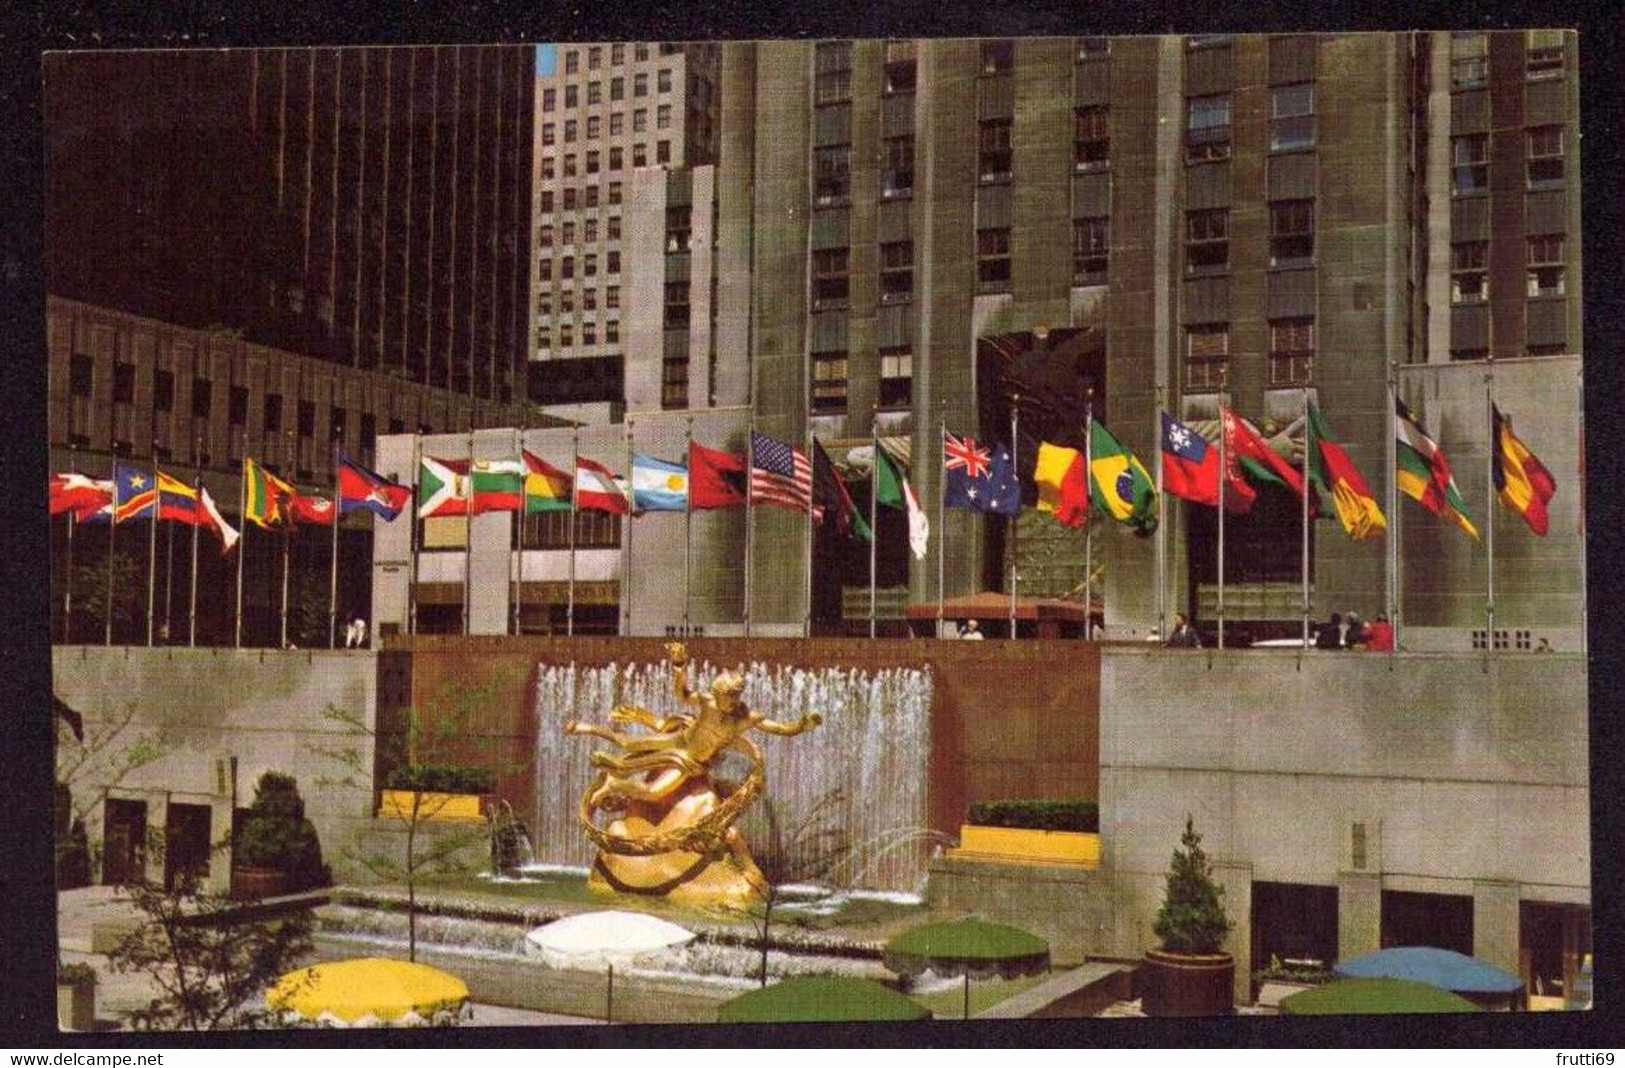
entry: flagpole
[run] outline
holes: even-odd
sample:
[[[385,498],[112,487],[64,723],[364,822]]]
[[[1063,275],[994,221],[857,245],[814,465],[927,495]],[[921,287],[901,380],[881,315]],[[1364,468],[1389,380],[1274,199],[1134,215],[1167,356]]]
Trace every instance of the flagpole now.
[[[522,631],[522,610],[524,557],[523,548],[525,518],[528,506],[528,468],[524,456],[523,427],[515,429],[515,451],[521,470],[521,483],[520,504],[513,519],[510,534],[511,549],[514,560],[510,572],[510,596],[512,604],[513,632],[517,637]],[[521,420],[525,419],[526,412],[522,411]]]
[[[1390,361],[1388,367],[1388,413],[1389,431],[1387,445],[1387,490],[1386,497],[1391,525],[1388,534],[1388,580],[1386,590],[1386,615],[1395,635],[1389,646],[1390,665],[1398,643],[1400,528],[1400,511],[1398,501],[1397,477],[1398,391],[1396,362]]]
[[[165,626],[172,634],[173,622],[173,570],[174,528],[173,524],[166,528],[166,571]]]
[[[246,451],[246,426],[241,433],[244,454],[242,475],[239,480],[239,505],[238,514],[242,529],[241,540],[237,548],[237,557],[234,618],[234,648],[242,648],[242,613],[244,562],[246,551],[246,538],[251,524],[247,523],[246,510],[247,464]]]
[[[1010,573],[1011,597],[1010,601],[1009,638],[1014,639],[1017,635],[1017,600],[1018,596],[1017,545],[1019,506],[1017,512],[1009,517],[1008,523],[1009,535]],[[1018,444],[1018,426],[1020,394],[1012,394],[1011,405],[1011,450],[1013,462],[1019,451]]]
[[[1217,647],[1222,650],[1225,646],[1225,624],[1226,620],[1225,605],[1225,549],[1226,515],[1225,501],[1227,461],[1223,428],[1225,410],[1227,406],[1227,372],[1221,368],[1219,402],[1221,430],[1219,446],[1219,481],[1217,507],[1218,518],[1217,571]]]
[[[1582,610],[1580,616],[1580,649],[1582,656],[1587,653],[1588,586],[1587,579],[1585,502],[1586,498],[1584,453],[1585,437],[1583,365],[1576,371],[1578,433],[1576,437],[1578,449],[1577,458],[1577,482],[1579,489],[1578,553],[1580,568],[1580,590]]]
[[[1086,494],[1085,511],[1085,521],[1086,525],[1084,601],[1085,612],[1084,629],[1085,640],[1092,640],[1092,580],[1093,536],[1094,522],[1092,512],[1088,506],[1089,496]],[[1085,435],[1086,441],[1086,457],[1090,456],[1090,425],[1092,421],[1093,387],[1087,390]],[[1086,458],[1085,471],[1086,490],[1091,485],[1092,471]]]
[[[872,640],[876,635],[876,625],[878,516],[877,511],[878,504],[879,454],[877,415],[872,410],[871,419],[871,467],[869,579],[869,636]]]
[[[938,495],[938,555],[937,637],[942,637],[945,615],[945,557],[946,527],[945,520],[946,476],[945,453],[946,439],[945,399],[939,399],[939,440],[937,453],[939,462]]]
[[[1487,656],[1493,652],[1495,639],[1494,570],[1494,536],[1496,495],[1494,474],[1500,442],[1496,433],[1493,382],[1493,370],[1487,370],[1484,376],[1486,404],[1491,432],[1490,447],[1488,451],[1487,482],[1488,495],[1486,533],[1487,564],[1486,569],[1486,633],[1485,650]]]
[[[470,411],[470,427],[468,433],[468,453],[469,465],[465,483],[464,512],[465,525],[464,570],[462,593],[462,625],[461,634],[469,635],[473,546],[472,541],[472,517],[474,505],[473,482],[473,469],[475,460],[474,419]]]
[[[572,503],[568,526],[569,568],[567,590],[567,611],[566,630],[567,636],[573,636],[573,629],[575,613],[576,529],[579,516],[578,505],[579,465],[579,424],[572,427],[573,458],[572,462],[575,466],[572,472]]]
[[[202,463],[202,443],[200,435],[195,444],[194,454],[196,479],[193,487],[198,494],[195,505],[191,550],[191,575],[189,595],[188,646],[195,648],[196,643],[199,534],[202,517],[203,470]],[[165,586],[172,585],[172,553],[169,565],[170,579]],[[169,614],[166,607],[166,627],[173,627],[168,618]]]
[[[685,478],[685,542],[684,565],[683,631],[683,635],[686,639],[690,633],[691,564],[692,560],[692,470]],[[692,452],[694,419],[691,414],[686,421],[686,440],[684,456],[684,465],[691,468],[689,458]]]
[[[1166,535],[1167,521],[1158,524],[1157,539],[1157,596],[1158,614],[1157,635],[1160,640],[1166,636]],[[1166,386],[1159,382],[1156,388],[1157,394],[1158,416],[1157,438],[1159,445],[1156,455],[1156,472],[1159,509],[1167,507],[1164,495],[1164,471],[1163,450],[1161,446],[1161,414],[1167,408]],[[1221,407],[1221,441],[1224,436]],[[1221,482],[1226,474],[1221,465]],[[1223,488],[1221,483],[1221,502],[1223,498]]]
[[[282,550],[282,581],[280,611],[280,647],[286,649],[288,645],[288,608],[289,586],[289,565],[292,519],[290,507],[290,514],[282,516],[283,539]],[[292,441],[293,435],[289,432],[285,443],[284,456],[289,469],[293,464],[292,454],[293,450]]]
[[[116,542],[116,529],[119,517],[118,512],[121,497],[118,479],[118,461],[114,460],[114,470],[113,511],[110,517],[109,528],[107,571],[107,599],[105,619],[105,643],[109,648],[112,644],[113,630],[113,607],[115,591],[115,571],[114,566]]]
[[[161,500],[161,491],[158,487],[158,469],[155,449],[153,455],[153,488],[154,494],[149,529],[149,564],[147,610],[147,644],[150,648],[154,644],[155,618],[156,536]]]
[[[743,585],[743,624],[744,636],[748,638],[751,634],[752,557],[754,522],[754,513],[752,485],[754,466],[754,407],[747,420],[746,517]]]
[[[408,633],[415,635],[418,610],[419,556],[420,551],[419,536],[422,477],[422,424],[414,435],[413,495],[410,505],[409,543],[411,563],[411,578],[407,619]]]
[[[1309,393],[1306,385],[1301,391],[1303,429],[1302,484],[1301,585],[1301,627],[1304,646],[1308,647],[1310,605],[1309,582],[1309,528],[1310,516],[1309,495],[1311,491],[1310,479],[1309,434]]]
[[[67,516],[66,567],[65,578],[63,644],[70,644],[72,639],[71,615],[72,611],[72,579],[74,564],[74,534],[76,523],[76,514],[70,510]],[[70,452],[70,470],[74,469]]]
[[[343,517],[343,500],[339,469],[339,447],[335,442],[330,454],[334,480],[333,513],[333,524],[331,541],[330,564],[329,630],[330,648],[337,648],[337,598],[340,527]]]
[[[635,510],[635,495],[629,492],[628,496],[626,517],[624,521],[621,604],[623,609],[624,622],[621,629],[623,635],[630,636],[632,628],[632,575],[631,568],[633,529],[633,517]],[[626,422],[626,463],[624,468],[630,492],[632,478],[634,421],[629,417]]]
[[[813,548],[814,503],[812,499],[812,487],[809,482],[809,500],[806,515],[804,542],[805,571],[804,576],[804,637],[811,637]],[[811,405],[810,394],[810,370],[804,370],[804,418],[805,424],[804,447],[807,460],[810,466],[813,453],[813,429],[810,416]],[[804,361],[805,369],[811,361]]]

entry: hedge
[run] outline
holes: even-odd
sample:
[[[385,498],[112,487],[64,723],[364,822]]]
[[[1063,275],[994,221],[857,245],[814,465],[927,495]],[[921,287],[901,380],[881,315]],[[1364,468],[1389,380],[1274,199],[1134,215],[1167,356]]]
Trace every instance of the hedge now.
[[[493,792],[495,775],[490,769],[478,766],[435,764],[401,767],[392,770],[386,780],[388,789],[451,794],[487,794]]]
[[[969,806],[966,822],[972,825],[1028,829],[1097,833],[1099,828],[1098,802],[1086,800],[996,800],[974,803]]]

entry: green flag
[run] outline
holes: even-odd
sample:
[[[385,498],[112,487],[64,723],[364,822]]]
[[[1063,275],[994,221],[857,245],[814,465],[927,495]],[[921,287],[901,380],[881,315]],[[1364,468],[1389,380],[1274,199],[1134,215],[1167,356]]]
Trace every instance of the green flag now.
[[[912,487],[896,466],[894,460],[877,444],[875,451],[876,498],[878,503],[908,511],[910,545],[916,559],[926,558],[929,533],[929,522]]]
[[[1157,495],[1153,480],[1141,462],[1096,419],[1090,425],[1090,491],[1093,505],[1109,516],[1132,527],[1137,534],[1148,535],[1157,530]]]

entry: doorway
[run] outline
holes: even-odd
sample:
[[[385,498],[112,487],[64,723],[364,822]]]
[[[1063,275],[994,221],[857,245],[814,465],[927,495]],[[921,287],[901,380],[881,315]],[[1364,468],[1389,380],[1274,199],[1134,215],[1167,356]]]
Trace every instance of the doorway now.
[[[206,805],[172,803],[168,807],[165,829],[165,860],[164,879],[166,889],[172,891],[190,879],[200,883],[209,875],[211,850],[211,808]]]
[[[1381,948],[1408,946],[1428,946],[1450,950],[1469,956],[1473,956],[1473,904],[1471,896],[1383,890],[1381,900]]]
[[[143,883],[145,879],[145,847],[147,827],[147,805],[146,801],[107,798],[104,808],[104,858],[102,882],[107,885],[126,885]]]
[[[1253,970],[1269,968],[1272,957],[1284,963],[1315,961],[1328,968],[1336,960],[1338,944],[1338,892],[1336,887],[1255,881],[1252,891]]]
[[[1519,941],[1519,965],[1526,992],[1532,996],[1563,997],[1573,991],[1584,956],[1592,952],[1590,909],[1583,905],[1522,901],[1520,905]]]

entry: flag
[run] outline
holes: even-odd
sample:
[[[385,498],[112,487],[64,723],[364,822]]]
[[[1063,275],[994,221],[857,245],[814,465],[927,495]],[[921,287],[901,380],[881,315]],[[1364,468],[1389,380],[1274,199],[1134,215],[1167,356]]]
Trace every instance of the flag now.
[[[1222,409],[1222,423],[1227,443],[1227,457],[1230,463],[1239,465],[1242,471],[1253,477],[1285,486],[1301,497],[1305,494],[1301,472],[1267,442],[1252,424],[1228,406]],[[1318,496],[1312,495],[1310,501],[1310,514],[1317,517],[1320,513]]]
[[[418,484],[419,518],[467,515],[470,492],[467,461],[447,461],[423,455],[420,461]]]
[[[1020,492],[1013,459],[1008,446],[1000,445],[992,449],[978,444],[973,437],[957,438],[951,433],[944,432],[944,502],[946,506],[982,512],[1016,515],[1020,507]]]
[[[332,525],[338,512],[332,500],[323,495],[294,493],[287,500],[289,517],[296,522],[314,525]]]
[[[1555,480],[1548,470],[1513,432],[1510,420],[1492,403],[1492,411],[1494,460],[1491,466],[1494,484],[1501,500],[1507,507],[1522,516],[1535,535],[1546,536],[1549,524],[1548,504],[1556,489]]]
[[[626,481],[613,473],[610,469],[594,461],[577,456],[575,473],[576,505],[577,509],[590,509],[616,514],[628,514],[630,506]]]
[[[1033,478],[1038,490],[1037,510],[1053,513],[1056,520],[1066,527],[1081,527],[1088,519],[1088,495],[1086,484],[1084,456],[1077,450],[1041,441],[1038,450]]]
[[[639,512],[650,511],[686,511],[688,506],[689,480],[687,469],[681,464],[641,454],[634,454],[631,480],[634,510]]]
[[[240,538],[240,533],[228,523],[218,509],[206,487],[199,486],[198,490],[200,506],[198,520],[198,525],[214,534],[222,543],[222,554],[230,552]]]
[[[264,529],[286,522],[289,517],[289,501],[297,494],[292,486],[279,478],[255,461],[244,458],[244,520]]]
[[[526,469],[524,488],[525,500],[525,514],[535,514],[554,511],[568,511],[572,509],[571,496],[572,492],[571,475],[553,467],[527,450],[522,450],[522,456]]]
[[[75,472],[51,475],[49,487],[50,515],[56,515],[69,510],[81,521],[111,504],[113,496],[113,482],[109,480],[96,480]]]
[[[393,521],[412,499],[412,491],[409,487],[389,481],[353,461],[341,452],[337,454],[338,470],[338,482],[341,516],[359,510],[370,510],[387,521]]]
[[[197,490],[160,470],[156,472],[159,495],[158,502],[158,517],[163,520],[171,520],[190,525],[197,525],[199,518]]]
[[[805,512],[812,508],[812,469],[808,457],[785,443],[753,430],[751,434],[752,455],[750,477],[750,501],[756,504],[771,504]]]
[[[1337,516],[1351,539],[1365,539],[1383,533],[1386,529],[1386,520],[1364,479],[1343,447],[1330,437],[1318,408],[1311,403],[1306,438],[1310,476],[1319,487],[1332,493]]]
[[[1213,507],[1218,507],[1220,477],[1219,450],[1210,446],[1203,437],[1164,411],[1161,415],[1162,440],[1163,486],[1165,491],[1181,498]]]
[[[1476,540],[1479,535],[1467,513],[1467,509],[1442,450],[1427,434],[1403,401],[1396,397],[1396,482],[1398,489],[1435,514],[1451,519]]]
[[[1148,535],[1156,530],[1158,501],[1153,481],[1141,462],[1112,435],[1099,420],[1090,420],[1090,478],[1092,503],[1115,519],[1130,525],[1139,534]]]
[[[502,511],[519,511],[524,507],[526,468],[520,459],[501,459],[497,460],[477,460],[472,463],[470,471],[471,514]]]
[[[866,541],[872,540],[873,535],[871,527],[858,510],[844,482],[816,437],[813,442],[813,495],[817,505],[819,521],[832,515],[839,533]]]
[[[158,497],[156,479],[142,467],[122,461],[116,461],[114,469],[114,479],[113,514],[115,523],[133,519],[152,518],[157,512]]]
[[[748,484],[745,458],[735,454],[706,447],[691,441],[689,445],[689,487],[690,507],[699,510],[741,506],[745,504]]]
[[[906,509],[908,515],[910,547],[917,559],[926,559],[929,535],[929,522],[913,488],[884,449],[877,446],[875,452],[876,501],[894,508]]]

